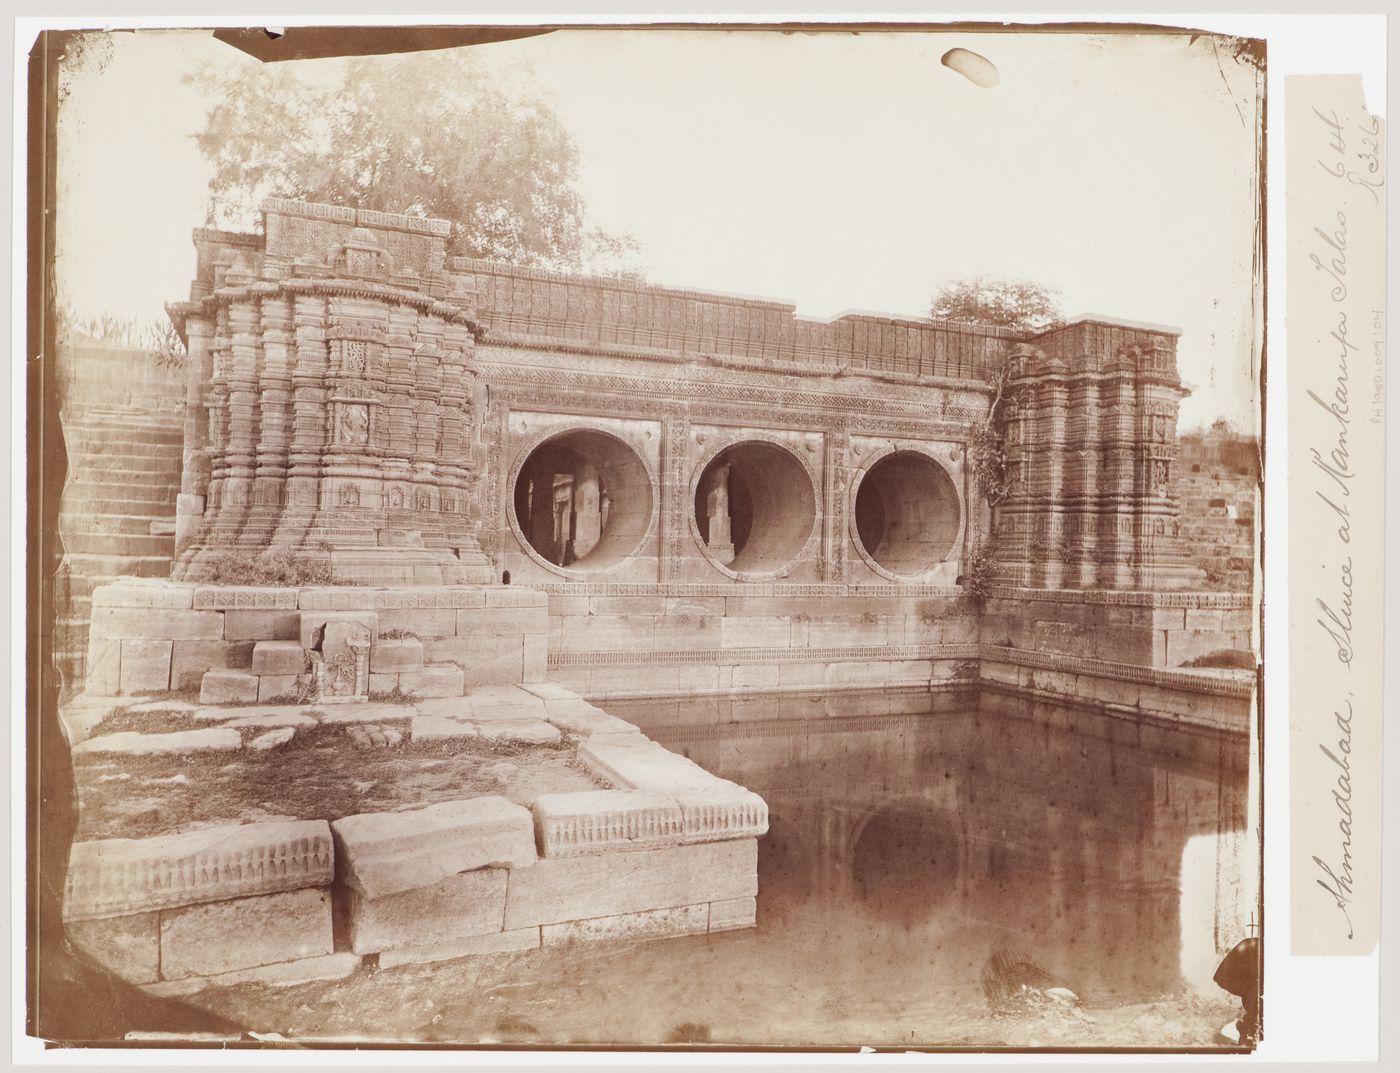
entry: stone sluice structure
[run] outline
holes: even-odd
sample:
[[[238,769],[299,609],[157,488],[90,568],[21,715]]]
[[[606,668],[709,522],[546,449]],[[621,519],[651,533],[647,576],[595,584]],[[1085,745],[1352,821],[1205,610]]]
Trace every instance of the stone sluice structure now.
[[[930,693],[993,693],[1019,701],[1079,704],[1154,730],[1243,740],[1251,710],[1252,676],[1186,665],[1251,647],[1248,597],[1191,591],[1173,492],[1178,401],[1175,332],[1090,318],[1039,334],[855,314],[817,322],[780,303],[552,274],[448,257],[446,222],[273,199],[259,235],[197,230],[198,271],[189,298],[169,309],[190,350],[172,579],[128,579],[93,591],[85,696],[71,707],[90,720],[128,697],[197,688],[202,706],[318,700],[322,724],[353,722],[387,696],[419,705],[399,712],[410,738],[478,734],[502,718],[540,742],[576,735],[583,761],[611,788],[460,823],[437,816],[329,818],[330,862],[249,888],[206,885],[177,905],[137,891],[106,906],[80,896],[133,875],[167,876],[182,847],[148,839],[77,848],[69,915],[101,958],[139,931],[143,982],[183,990],[208,982],[345,973],[367,954],[417,960],[620,935],[660,936],[752,925],[764,801],[661,747],[596,706],[626,708],[644,731],[688,715],[712,723],[844,715],[875,697],[876,711],[928,711]],[[276,951],[300,951],[291,967],[269,969],[236,940],[287,901]],[[278,856],[288,833],[257,823],[224,834],[240,861]],[[186,915],[228,957],[184,962],[173,951]],[[456,839],[469,850],[449,876],[417,864]],[[200,731],[210,748],[247,748],[233,729]],[[452,933],[446,948],[415,926],[424,919]],[[490,846],[504,829],[518,841],[518,858]],[[407,889],[369,879],[405,869]],[[987,561],[991,584],[968,593]]]

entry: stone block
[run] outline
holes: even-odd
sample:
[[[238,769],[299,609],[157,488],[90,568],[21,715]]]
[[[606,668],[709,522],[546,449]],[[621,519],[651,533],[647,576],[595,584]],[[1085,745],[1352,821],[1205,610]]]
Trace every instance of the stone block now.
[[[680,844],[684,829],[684,814],[674,798],[661,793],[631,790],[598,790],[564,793],[542,794],[534,800],[532,808],[540,853],[547,858]]]
[[[201,680],[200,693],[200,704],[227,704],[250,703],[258,701],[259,681],[258,677],[245,672],[233,670],[212,670],[205,673]]]
[[[381,609],[377,612],[379,633],[398,631],[411,634],[425,642],[429,639],[451,637],[457,634],[458,611],[451,608],[410,608],[406,609]]]
[[[552,617],[585,615],[589,614],[589,596],[570,596],[555,594],[549,594],[548,613]]]
[[[212,669],[248,669],[251,663],[253,642],[207,641],[188,641],[177,639],[173,643],[171,662],[170,685],[172,689],[184,689],[199,686],[204,673]]]
[[[351,950],[359,954],[403,948],[415,948],[501,932],[509,872],[502,868],[479,868],[446,877],[428,885],[368,898],[358,889],[348,889],[346,919]]]
[[[407,705],[396,705],[372,702],[357,702],[352,704],[336,705],[323,710],[320,719],[321,723],[328,725],[342,725],[360,723],[387,722],[412,718],[415,714],[415,709]]]
[[[731,688],[738,690],[753,690],[774,689],[781,685],[781,665],[774,663],[769,664],[743,664],[734,666],[731,678]]]
[[[370,650],[370,669],[372,674],[382,674],[421,670],[424,662],[424,646],[421,640],[409,638],[401,639],[380,639]]]
[[[206,728],[169,733],[147,734],[136,732],[124,732],[102,735],[88,739],[73,747],[73,755],[104,753],[133,755],[179,754],[209,751],[235,751],[243,748],[239,731],[226,728]]]
[[[294,727],[283,727],[269,730],[253,738],[248,744],[249,749],[255,751],[269,751],[287,744],[292,740],[296,732]]]
[[[543,700],[517,686],[475,687],[468,695],[472,718],[482,722],[499,719],[542,719],[548,714]]]
[[[480,728],[475,724],[444,716],[420,716],[412,720],[409,731],[411,742],[422,742],[474,738],[482,737]]]
[[[686,841],[709,841],[760,837],[767,832],[769,823],[767,803],[757,794],[737,784],[715,778],[713,786],[698,789],[678,788],[674,794],[683,816],[683,836]]]
[[[463,669],[450,665],[430,665],[416,671],[404,671],[399,674],[399,688],[403,691],[424,698],[438,698],[462,696],[465,690]]]
[[[560,731],[554,726],[542,720],[532,719],[502,719],[482,721],[479,725],[481,735],[489,740],[515,741],[533,744],[558,744],[561,740]]]
[[[790,618],[778,616],[743,616],[723,618],[721,628],[721,648],[789,648],[792,640],[792,626]]]
[[[307,672],[307,655],[298,642],[283,640],[264,640],[254,643],[251,658],[251,673],[261,676],[296,676]]]
[[[191,609],[193,604],[194,587],[170,581],[150,579],[124,578],[92,590],[92,607],[110,607],[176,609]]]
[[[172,642],[167,640],[122,640],[121,645],[120,689],[123,694],[158,692],[169,689],[170,685]]]
[[[156,980],[159,975],[159,912],[152,911],[128,916],[65,922],[64,935],[78,951],[121,979],[130,983],[143,983]]]
[[[409,811],[355,815],[336,820],[332,825],[341,882],[371,900],[429,885],[457,873],[488,867],[528,870],[536,861],[533,821],[530,812],[500,796],[484,796],[466,800],[447,802]]]
[[[624,852],[540,860],[533,868],[512,872],[505,917],[506,930],[523,927],[757,896],[757,843],[754,838]]]
[[[274,821],[203,828],[174,835],[142,839],[119,839],[75,843],[70,850],[64,907],[65,920],[124,915],[157,909],[323,885],[331,882],[333,867],[331,830],[325,820],[306,821]]]
[[[104,636],[125,639],[171,640],[176,638],[188,640],[218,640],[224,638],[224,614],[217,612],[164,608],[93,607],[91,631]]]
[[[197,609],[237,611],[295,610],[297,606],[298,590],[294,588],[278,586],[209,585],[195,587],[193,605]]]
[[[317,726],[317,719],[307,714],[277,711],[254,714],[228,720],[225,725],[230,728],[239,729],[247,727],[262,730],[281,728],[299,729]],[[230,714],[227,709],[221,709],[222,714],[226,716]]]
[[[752,927],[756,926],[756,897],[748,897],[710,903],[708,931],[715,932]]]
[[[307,888],[164,910],[160,914],[160,965],[162,978],[170,980],[196,975],[207,976],[268,964],[333,953],[331,902],[327,888]]]
[[[675,753],[641,735],[619,735],[593,736],[578,746],[577,758],[586,768],[617,786],[662,792],[674,795],[683,790],[707,790],[731,785],[717,778],[688,759]]]
[[[265,702],[295,697],[298,687],[299,675],[268,675],[259,677],[258,701]]]
[[[413,704],[417,715],[443,717],[465,721],[471,721],[471,704],[468,696],[426,699]]]
[[[355,624],[363,626],[369,630],[372,643],[377,636],[378,615],[372,611],[301,611],[299,615],[299,628],[298,637],[301,648],[309,650],[316,648],[318,637],[323,635],[327,627],[333,625],[345,626]]]
[[[360,965],[361,957],[348,951],[260,966],[209,976],[194,976],[142,985],[142,990],[150,994],[163,997],[180,997],[197,993],[208,988],[221,988],[247,984],[261,984],[277,987],[287,987],[313,982],[342,979],[354,972]]]
[[[548,608],[548,593],[523,587],[493,586],[485,588],[486,606],[491,608],[516,607],[525,607]]]
[[[462,668],[464,673],[464,687],[479,685],[507,685],[519,683],[523,676],[523,640],[520,636],[498,637],[487,635],[475,635],[468,637],[456,637],[431,640],[425,644],[425,659],[429,664],[451,663]]]
[[[545,635],[532,635],[524,636],[521,652],[522,662],[522,672],[520,682],[525,683],[543,682],[547,674],[547,660],[549,645]]]
[[[579,696],[572,691],[554,682],[542,682],[522,685],[521,690],[548,702],[552,700],[569,701],[580,700]]]
[[[267,610],[229,610],[224,613],[224,639],[228,641],[299,640],[301,616],[295,609],[271,609]]]
[[[393,693],[399,686],[399,674],[380,674],[370,673],[368,689],[370,694]]]
[[[569,653],[603,651],[651,651],[654,646],[655,616],[649,615],[621,618],[596,616],[584,618],[570,618],[561,620],[564,624],[560,642],[561,652]]]
[[[107,695],[118,695],[120,688],[120,665],[121,643],[118,639],[102,637],[90,631],[86,664],[85,688],[88,693]]]
[[[379,953],[378,964],[381,969],[407,964],[421,964],[479,955],[537,949],[540,945],[540,928],[532,927],[508,931],[503,931],[428,945],[385,950]]]
[[[566,701],[547,700],[545,717],[549,723],[577,737],[586,738],[598,734],[625,733],[640,733],[639,728],[633,724],[611,715],[578,698]]]
[[[708,929],[709,905],[693,905],[571,921],[541,927],[542,946],[554,946],[611,940],[646,940],[705,933]]]

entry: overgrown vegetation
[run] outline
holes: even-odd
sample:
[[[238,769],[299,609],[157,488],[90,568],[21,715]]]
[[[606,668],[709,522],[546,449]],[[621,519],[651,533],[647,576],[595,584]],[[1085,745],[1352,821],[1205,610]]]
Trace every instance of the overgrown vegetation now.
[[[1005,498],[1009,491],[1005,438],[1006,425],[1011,417],[1014,403],[1005,395],[1010,373],[1008,365],[1004,364],[994,372],[992,380],[993,394],[985,420],[973,428],[970,442],[974,479],[979,490],[990,506],[996,506]]]
[[[1186,668],[1235,669],[1252,671],[1256,669],[1256,660],[1252,653],[1236,650],[1220,650],[1196,657],[1181,664]]]
[[[995,278],[987,275],[971,275],[952,280],[942,285],[932,298],[929,311],[932,318],[986,326],[1020,329],[1030,332],[1045,331],[1062,323],[1059,290],[1025,280]]]
[[[271,549],[260,553],[243,550],[228,550],[215,553],[206,560],[210,581],[216,584],[251,586],[300,586],[332,583],[333,577],[330,562],[323,558],[295,553],[288,549]]]
[[[492,793],[518,794],[527,800],[541,792],[597,789],[601,783],[574,761],[576,742],[568,738],[554,745],[473,737],[414,742],[405,734],[400,744],[357,748],[348,737],[352,729],[366,724],[322,725],[298,729],[290,743],[268,752],[121,755],[93,753],[76,756],[74,767],[81,803],[78,840],[148,837],[198,825],[285,816],[301,819],[333,819],[364,812],[383,812]],[[190,713],[161,713],[158,720],[137,723],[143,713],[129,713],[109,726],[150,732],[156,725],[167,731],[214,727],[220,723],[194,719]],[[254,726],[241,729],[245,742],[271,728]],[[407,729],[408,718],[380,720],[378,725]]]
[[[995,561],[989,547],[984,543],[973,548],[964,565],[963,585],[966,596],[974,603],[981,605],[990,595],[995,581]]]
[[[186,348],[171,322],[165,317],[145,320],[133,317],[118,317],[108,313],[80,315],[69,306],[58,311],[57,335],[60,345],[75,346],[88,342],[119,348],[143,351],[152,355],[159,366],[170,369],[183,368],[187,357]]]
[[[450,220],[449,253],[557,270],[586,270],[610,276],[634,273],[635,242],[591,225],[579,190],[579,149],[548,96],[522,70],[506,71],[472,49],[353,58],[318,72],[340,77],[308,79],[294,64],[255,64],[202,68],[185,79],[208,96],[208,118],[195,140],[211,169],[210,223],[244,230],[253,223],[263,198],[275,196]]]

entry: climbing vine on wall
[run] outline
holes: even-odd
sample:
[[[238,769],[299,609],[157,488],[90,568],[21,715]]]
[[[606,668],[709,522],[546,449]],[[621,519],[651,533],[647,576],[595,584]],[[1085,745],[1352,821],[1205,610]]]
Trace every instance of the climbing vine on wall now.
[[[971,443],[975,481],[980,491],[990,506],[995,506],[1005,498],[1009,490],[1005,441],[1005,428],[1011,414],[1012,402],[1005,395],[1010,369],[1004,364],[994,373],[992,383],[994,392],[985,421],[973,429]]]

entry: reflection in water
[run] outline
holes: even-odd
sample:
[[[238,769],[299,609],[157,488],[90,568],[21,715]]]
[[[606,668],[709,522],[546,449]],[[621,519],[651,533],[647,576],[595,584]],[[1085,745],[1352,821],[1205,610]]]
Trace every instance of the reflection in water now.
[[[1024,950],[1055,978],[1091,1002],[1132,1002],[1201,981],[1182,979],[1183,944],[1232,945],[1237,906],[1218,904],[1216,868],[1187,877],[1189,898],[1207,909],[1203,919],[1181,922],[1183,851],[1194,835],[1238,850],[1241,841],[1213,837],[1243,828],[1246,819],[1247,745],[1239,739],[1143,729],[1119,719],[987,694],[974,706],[932,714],[649,728],[650,734],[718,775],[743,783],[769,801],[772,830],[760,844],[760,931],[808,906],[803,921],[823,932],[857,936],[855,958],[890,966],[916,963],[942,985],[976,993],[981,963],[999,945]],[[1237,872],[1240,861],[1218,862]]]

